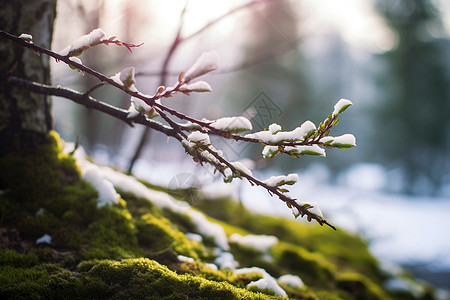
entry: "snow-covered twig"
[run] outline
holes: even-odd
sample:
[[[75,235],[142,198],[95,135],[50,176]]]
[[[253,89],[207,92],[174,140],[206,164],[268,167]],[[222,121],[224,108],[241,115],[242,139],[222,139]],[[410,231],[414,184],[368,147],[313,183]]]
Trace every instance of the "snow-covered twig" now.
[[[217,69],[217,55],[213,52],[204,53],[186,72],[182,72],[173,87],[159,86],[154,96],[145,95],[136,89],[135,71],[133,67],[127,68],[109,77],[85,66],[78,60],[73,60],[71,55],[78,55],[89,48],[100,44],[105,41],[102,29],[97,29],[79,39],[73,44],[64,49],[62,55],[33,44],[31,36],[25,39],[11,35],[0,30],[0,34],[18,43],[39,53],[43,53],[97,78],[103,83],[107,83],[130,95],[130,108],[126,111],[96,100],[90,96],[90,91],[82,93],[58,87],[47,86],[10,76],[5,77],[8,82],[25,87],[35,92],[65,97],[83,105],[97,109],[131,124],[135,122],[159,131],[180,141],[186,151],[197,162],[210,164],[223,174],[225,182],[231,182],[233,178],[246,179],[250,184],[260,186],[267,190],[270,195],[275,195],[291,209],[295,217],[306,216],[308,221],[315,220],[321,225],[327,225],[334,229],[336,228],[324,219],[320,210],[310,203],[300,203],[294,198],[288,195],[289,190],[284,186],[294,184],[299,176],[274,176],[266,180],[260,180],[254,177],[250,169],[240,162],[232,162],[225,159],[221,151],[212,145],[209,138],[210,134],[238,141],[256,143],[265,146],[262,152],[263,158],[271,158],[282,152],[293,157],[308,155],[325,156],[325,149],[320,147],[345,149],[356,146],[354,135],[348,134],[338,137],[329,136],[331,128],[339,123],[338,116],[352,104],[350,100],[342,99],[335,105],[334,110],[318,127],[308,120],[292,131],[283,131],[279,124],[271,124],[267,130],[244,135],[240,133],[253,130],[251,122],[244,117],[227,117],[216,120],[198,120],[160,103],[164,98],[168,98],[180,93],[188,95],[193,92],[208,92],[212,90],[207,82],[193,80]],[[155,116],[160,116],[169,126],[151,120]],[[185,124],[180,124],[174,121],[174,117],[188,122]],[[177,39],[175,39],[172,50],[176,49]],[[114,38],[107,40],[115,43]]]

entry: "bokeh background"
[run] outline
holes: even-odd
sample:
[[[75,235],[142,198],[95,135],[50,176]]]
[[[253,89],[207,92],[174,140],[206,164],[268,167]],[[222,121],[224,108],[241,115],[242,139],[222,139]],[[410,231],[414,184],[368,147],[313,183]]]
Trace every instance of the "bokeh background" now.
[[[261,130],[275,122],[288,131],[309,120],[319,124],[333,109],[333,105],[341,98],[351,99],[355,105],[343,114],[332,135],[351,133],[357,137],[357,147],[347,150],[328,150],[326,158],[304,157],[297,159],[281,157],[268,161],[261,159],[261,147],[216,140],[216,147],[223,149],[230,160],[245,159],[254,166],[256,176],[263,179],[276,174],[299,173],[300,180],[293,192],[303,201],[316,201],[328,219],[339,227],[358,233],[369,240],[372,251],[383,261],[399,264],[439,286],[450,288],[450,240],[447,232],[450,227],[450,2],[446,0],[307,0],[287,1],[275,0],[241,1],[61,0],[58,4],[58,13],[52,49],[60,51],[80,36],[100,26],[108,36],[116,36],[122,41],[145,44],[129,53],[124,47],[104,46],[92,48],[80,57],[84,64],[107,75],[112,75],[129,66],[136,66],[137,89],[151,95],[162,82],[169,87],[204,51],[214,50],[220,55],[219,69],[204,78],[213,88],[213,93],[179,96],[166,100],[165,104],[194,117],[213,119],[225,116],[251,115],[255,130]],[[114,166],[156,184],[167,186],[196,184],[206,193],[233,195],[250,208],[258,212],[290,215],[290,211],[278,200],[243,182],[226,185],[208,168],[200,168],[186,155],[179,144],[158,133],[139,127],[132,128],[115,119],[59,98],[54,98],[55,128],[67,142],[79,139],[86,152],[97,162]],[[82,75],[64,65],[52,62],[53,83],[86,92],[99,82],[94,78]],[[91,94],[98,99],[126,109],[131,105],[128,96],[106,85]],[[167,55],[179,32],[174,53]],[[166,60],[166,73],[162,74]]]

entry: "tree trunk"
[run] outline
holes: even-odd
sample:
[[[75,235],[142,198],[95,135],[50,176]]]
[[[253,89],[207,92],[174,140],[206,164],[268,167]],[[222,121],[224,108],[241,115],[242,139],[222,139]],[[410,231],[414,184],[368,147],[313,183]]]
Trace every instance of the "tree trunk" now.
[[[0,38],[0,145],[0,156],[13,152],[21,152],[31,149],[45,142],[48,132],[52,129],[53,123],[51,112],[51,101],[49,97],[44,95],[34,94],[26,90],[5,84],[5,76],[10,72],[15,76],[41,83],[50,84],[50,72],[49,57],[45,55],[39,55],[28,49],[24,49],[11,41]],[[53,31],[53,24],[56,14],[56,0],[19,0],[7,1],[1,0],[0,5],[0,28],[12,34],[19,35],[24,32],[33,35],[33,42],[43,47],[50,48]]]

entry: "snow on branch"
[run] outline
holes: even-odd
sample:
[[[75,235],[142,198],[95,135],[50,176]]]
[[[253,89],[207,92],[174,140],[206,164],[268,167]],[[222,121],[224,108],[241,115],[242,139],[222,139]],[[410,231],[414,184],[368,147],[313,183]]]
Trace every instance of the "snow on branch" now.
[[[327,222],[317,204],[309,202],[302,202],[290,196],[287,186],[298,183],[298,175],[294,174],[273,176],[265,180],[255,178],[250,167],[241,161],[228,161],[223,155],[222,151],[212,144],[210,137],[212,135],[245,143],[255,143],[263,146],[262,155],[264,159],[270,159],[282,153],[297,158],[305,155],[326,156],[325,149],[334,148],[346,149],[357,146],[354,135],[346,134],[335,137],[329,135],[331,129],[339,123],[339,117],[353,102],[344,98],[338,101],[333,110],[324,121],[317,125],[308,120],[292,130],[284,130],[276,123],[269,125],[267,130],[240,135],[243,131],[251,131],[253,127],[250,120],[244,117],[225,117],[215,120],[197,119],[171,108],[164,103],[165,99],[180,94],[189,95],[196,92],[211,92],[213,88],[205,81],[191,81],[217,69],[218,53],[210,52],[203,53],[186,72],[182,72],[172,86],[167,87],[163,85],[157,87],[154,95],[143,94],[135,86],[135,67],[129,67],[111,76],[106,76],[82,64],[73,57],[96,45],[111,43],[129,48],[141,46],[123,43],[112,38],[106,40],[104,32],[99,28],[75,41],[68,49],[59,54],[32,43],[32,36],[24,35],[18,37],[0,30],[0,35],[36,52],[46,54],[100,80],[104,84],[114,86],[130,96],[130,109],[124,110],[99,101],[90,96],[90,91],[82,93],[65,88],[48,86],[24,80],[10,75],[3,80],[39,93],[64,97],[91,108],[99,110],[130,124],[138,123],[161,132],[179,141],[187,154],[200,164],[209,164],[222,174],[225,182],[230,182],[235,179],[246,179],[250,184],[262,187],[272,196],[276,196],[287,205],[295,217],[304,216],[310,221],[315,220],[321,225],[327,225],[335,230],[335,227]],[[162,122],[152,120],[159,116]]]

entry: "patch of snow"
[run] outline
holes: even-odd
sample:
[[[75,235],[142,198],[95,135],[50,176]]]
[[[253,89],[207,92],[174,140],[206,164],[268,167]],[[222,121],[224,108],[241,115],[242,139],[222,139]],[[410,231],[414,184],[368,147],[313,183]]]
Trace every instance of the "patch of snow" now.
[[[118,204],[120,196],[116,191],[112,182],[106,179],[102,171],[98,166],[87,161],[86,161],[81,165],[82,173],[82,178],[92,184],[99,194],[97,206],[102,207],[106,205],[114,204]]]
[[[284,275],[283,275],[278,278],[278,282],[283,283],[289,285],[293,287],[297,287],[299,288],[304,287],[304,284],[302,280],[299,276],[295,275],[288,274]]]
[[[224,269],[226,269],[235,270],[239,265],[239,264],[234,258],[233,254],[229,252],[223,252],[219,251],[219,253],[217,257],[214,262],[216,265]]]
[[[217,265],[216,265],[212,263],[207,263],[203,264],[206,265],[204,266],[213,270],[217,271],[218,269]]]
[[[201,213],[189,207],[177,205],[178,201],[166,193],[152,190],[148,188],[135,178],[114,170],[108,167],[99,167],[91,163],[85,159],[84,151],[80,148],[74,154],[83,173],[87,173],[88,176],[84,178],[92,183],[99,191],[99,206],[115,203],[118,203],[119,194],[114,190],[114,185],[124,191],[133,193],[136,197],[142,197],[147,199],[160,208],[167,208],[178,213],[183,213],[189,216],[196,227],[200,234],[213,239],[219,247],[225,250],[229,250],[228,239],[222,226],[216,223],[211,222]],[[73,145],[69,143],[65,143],[66,150],[73,149]]]
[[[181,255],[178,255],[177,258],[179,261],[184,262],[193,262],[195,261],[194,258]]]
[[[239,195],[238,196],[238,191],[237,187],[231,184],[225,184],[222,182],[212,182],[214,183],[204,185],[202,186],[201,191],[203,197],[209,200],[224,198],[229,198],[233,200],[237,199]]]
[[[272,290],[276,294],[283,297],[287,297],[287,293],[280,287],[275,279],[268,273],[264,269],[257,267],[252,267],[248,268],[244,268],[235,270],[234,273],[237,274],[255,273],[259,273],[264,277],[256,281],[251,282],[246,286],[249,287],[254,286],[261,289],[268,289]]]
[[[189,216],[196,226],[198,232],[204,236],[211,238],[214,240],[217,246],[224,250],[229,250],[229,246],[227,237],[224,230],[222,226],[216,223],[211,222],[206,218],[204,214],[199,212],[192,209],[188,209],[185,213]]]
[[[37,239],[35,243],[38,244],[44,243],[51,244],[52,242],[52,238],[48,234],[44,234],[43,236]]]
[[[239,244],[239,245],[254,249],[258,251],[264,252],[268,252],[270,248],[278,242],[278,237],[271,235],[253,235],[251,234],[243,236],[237,233],[235,233],[230,236],[229,241]]]
[[[202,242],[203,239],[201,235],[194,233],[186,233],[185,236],[189,239],[193,241],[200,242]]]

